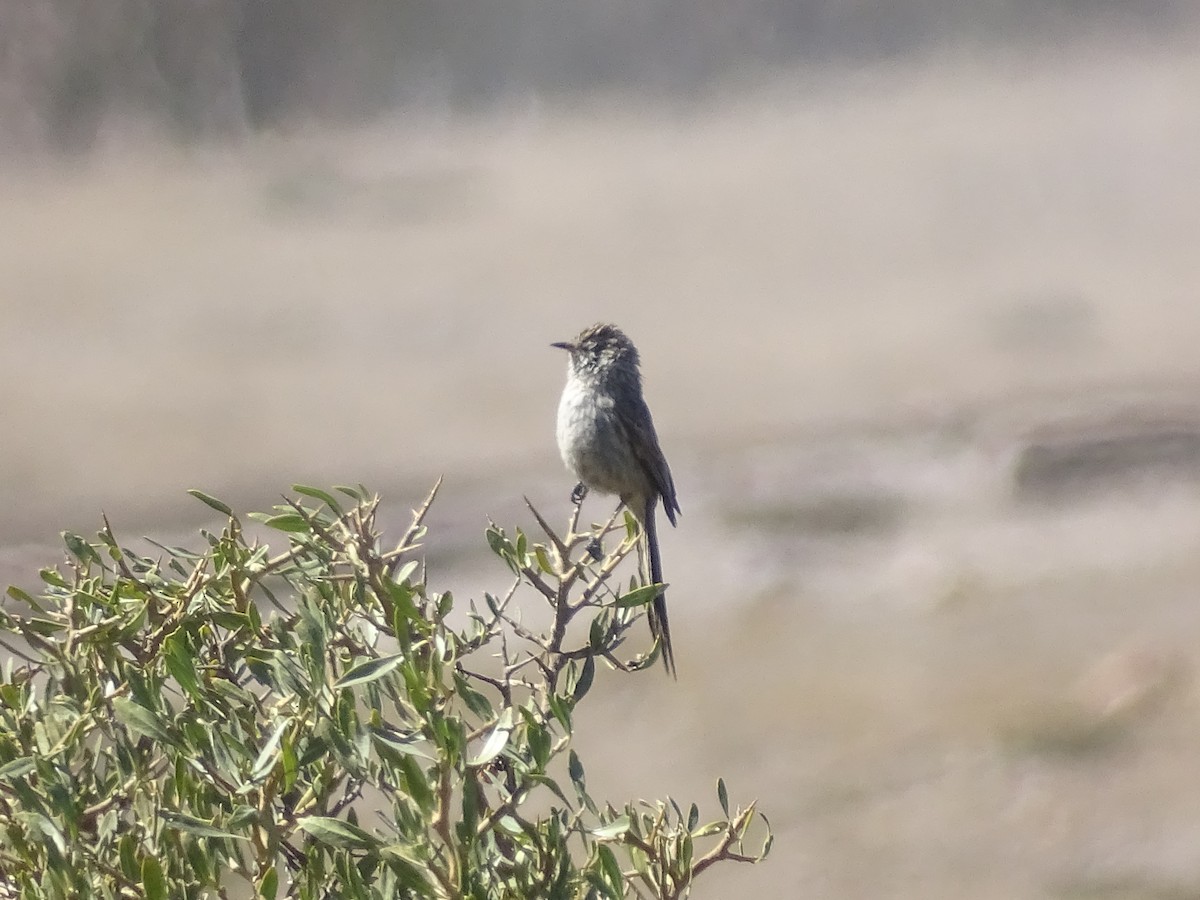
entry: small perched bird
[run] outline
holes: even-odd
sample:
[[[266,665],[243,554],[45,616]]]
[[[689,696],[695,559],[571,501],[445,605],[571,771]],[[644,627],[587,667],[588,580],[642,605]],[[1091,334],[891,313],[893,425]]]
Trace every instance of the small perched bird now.
[[[649,550],[651,580],[655,583],[663,583],[654,509],[660,497],[666,514],[673,527],[680,510],[669,466],[659,445],[651,414],[643,397],[638,351],[630,339],[613,324],[597,324],[581,332],[574,340],[551,345],[569,352],[567,380],[557,412],[557,442],[565,465],[580,480],[574,496],[580,500],[588,488],[618,496],[641,524]],[[660,640],[665,667],[674,676],[675,666],[664,593],[660,593],[653,602],[648,616],[652,635]]]

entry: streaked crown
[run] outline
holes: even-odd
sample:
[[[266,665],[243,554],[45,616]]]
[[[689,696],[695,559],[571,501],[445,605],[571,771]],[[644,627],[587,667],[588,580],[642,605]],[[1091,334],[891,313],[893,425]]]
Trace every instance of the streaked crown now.
[[[635,345],[617,326],[606,323],[599,323],[584,329],[573,341],[557,343],[552,345],[570,351],[573,370],[583,375],[604,373],[617,366],[627,371],[631,368],[635,373],[639,365],[639,356]]]

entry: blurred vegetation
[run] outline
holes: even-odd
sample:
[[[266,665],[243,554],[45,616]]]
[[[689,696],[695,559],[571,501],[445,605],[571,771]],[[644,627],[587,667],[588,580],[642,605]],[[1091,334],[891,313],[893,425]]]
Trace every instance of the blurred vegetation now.
[[[289,536],[289,547],[277,553],[247,536],[243,521],[216,499],[192,492],[228,519],[221,533],[203,532],[204,550],[159,546],[154,559],[120,545],[107,521],[94,542],[67,533],[67,563],[43,570],[40,597],[13,587],[0,626],[10,657],[0,681],[0,897],[194,898],[212,896],[380,898],[681,897],[707,868],[721,861],[758,861],[770,850],[770,832],[754,805],[731,810],[723,782],[717,788],[720,817],[702,824],[698,807],[667,801],[603,804],[588,793],[584,764],[571,747],[572,727],[600,666],[630,672],[653,664],[659,649],[626,662],[616,656],[660,585],[618,589],[614,572],[637,542],[632,519],[577,533],[577,515],[561,539],[536,515],[545,543],[491,526],[486,539],[513,575],[506,592],[464,605],[417,579],[427,500],[395,547],[386,550],[376,526],[377,498],[358,488],[332,493],[296,485],[297,498],[254,520]],[[525,596],[537,598],[546,630],[530,625],[538,611],[516,605]],[[752,828],[759,833],[751,850],[742,847]]]
[[[336,121],[364,117],[411,104],[473,106],[520,92],[556,93],[631,86],[661,94],[688,95],[724,76],[756,67],[801,61],[855,60],[917,52],[959,37],[985,42],[1029,38],[1057,40],[1104,25],[1169,33],[1195,20],[1195,5],[1186,0],[1014,0],[1003,3],[920,0],[885,4],[840,0],[742,0],[733,4],[669,0],[647,5],[618,0],[512,0],[503,4],[470,0],[110,0],[100,4],[81,0],[6,0],[0,4],[0,133],[9,147],[86,150],[104,123],[133,113],[185,139],[228,135],[277,123],[294,114]]]

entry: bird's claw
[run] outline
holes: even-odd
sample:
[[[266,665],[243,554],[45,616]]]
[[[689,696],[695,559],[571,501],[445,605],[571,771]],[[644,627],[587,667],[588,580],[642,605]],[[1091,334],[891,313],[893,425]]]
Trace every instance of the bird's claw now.
[[[571,500],[577,507],[581,504],[587,495],[588,491],[588,487],[583,482],[579,482],[574,488],[571,493]]]

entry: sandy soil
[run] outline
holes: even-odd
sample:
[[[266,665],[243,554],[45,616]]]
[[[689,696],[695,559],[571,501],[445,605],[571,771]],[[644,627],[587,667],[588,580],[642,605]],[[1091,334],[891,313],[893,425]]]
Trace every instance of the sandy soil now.
[[[481,536],[486,516],[527,526],[521,494],[564,516],[569,482],[553,451],[553,416],[563,363],[546,345],[601,317],[620,323],[641,345],[649,399],[676,475],[685,517],[664,542],[681,676],[675,685],[656,675],[603,681],[579,739],[597,795],[709,798],[722,774],[735,800],[759,797],[779,832],[769,864],[717,873],[694,897],[964,898],[1196,897],[1200,892],[1200,700],[1192,682],[1199,646],[1200,436],[1200,302],[1200,58],[1191,46],[1148,48],[1097,42],[1058,53],[955,57],[840,74],[797,72],[682,112],[613,100],[571,110],[535,105],[477,121],[430,116],[348,133],[280,133],[241,147],[149,152],[141,135],[114,133],[97,160],[0,173],[0,206],[10,239],[0,243],[0,376],[6,386],[0,505],[0,576],[23,584],[54,557],[58,530],[93,531],[103,507],[121,533],[175,536],[206,522],[206,508],[182,495],[190,486],[260,509],[293,482],[363,482],[386,493],[398,523],[440,472],[448,478],[434,521],[433,581],[464,596],[504,581]]]

